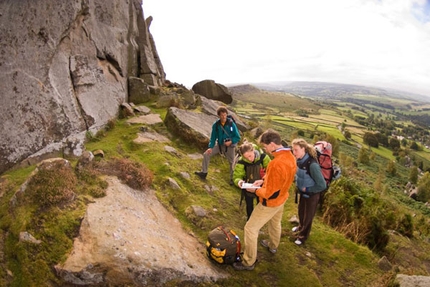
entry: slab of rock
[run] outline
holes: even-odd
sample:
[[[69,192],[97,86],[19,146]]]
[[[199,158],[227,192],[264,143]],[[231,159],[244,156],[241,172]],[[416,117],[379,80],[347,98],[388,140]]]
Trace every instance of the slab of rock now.
[[[399,274],[395,277],[398,282],[400,287],[426,287],[430,286],[430,276],[421,276],[413,275],[411,276],[403,274]]]
[[[137,134],[137,138],[133,140],[134,143],[139,144],[157,141],[158,142],[170,142],[170,140],[166,137],[160,134],[153,132],[140,132]]]
[[[225,272],[221,270],[206,257],[204,244],[182,229],[180,222],[162,206],[152,191],[140,191],[134,190],[123,184],[115,177],[107,177],[109,185],[106,198],[95,199],[95,203],[89,204],[85,217],[81,225],[79,237],[75,239],[73,250],[65,262],[56,266],[57,274],[70,284],[82,285],[125,286],[161,286],[171,280],[194,282],[206,282],[210,283],[227,276]]]
[[[208,115],[203,113],[199,113],[187,110],[179,109],[175,107],[170,107],[166,115],[164,122],[169,131],[175,135],[180,137],[191,144],[203,149],[207,148],[209,142],[210,136],[212,129],[212,124],[219,118],[212,115]]]
[[[151,125],[163,122],[159,114],[149,114],[147,115],[143,115],[129,119],[128,121],[127,119],[127,123],[134,124],[146,124]]]

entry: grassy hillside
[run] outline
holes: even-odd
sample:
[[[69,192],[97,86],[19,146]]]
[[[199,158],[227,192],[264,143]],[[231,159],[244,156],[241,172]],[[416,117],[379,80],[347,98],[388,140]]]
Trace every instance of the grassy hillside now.
[[[356,161],[364,127],[343,115],[342,110],[301,97],[282,93],[275,93],[252,90],[236,96],[232,106],[238,114],[249,116],[251,125],[277,129],[289,141],[303,131],[303,137],[311,141],[314,136],[322,137],[328,134],[339,140],[339,151],[337,157],[343,169],[344,178],[335,183],[327,198],[332,204],[317,214],[309,240],[301,247],[295,246],[289,219],[298,213],[292,190],[286,205],[283,220],[283,234],[278,252],[274,255],[259,245],[259,263],[253,272],[237,272],[230,266],[222,266],[232,277],[216,283],[199,284],[202,286],[395,286],[394,279],[397,272],[420,275],[429,275],[430,256],[426,250],[430,250],[428,224],[430,216],[423,205],[412,200],[403,194],[403,188],[407,180],[408,170],[398,165],[398,175],[390,175],[385,172],[385,166],[392,156],[382,148],[371,150],[375,153],[372,164],[366,165]],[[240,190],[229,185],[227,160],[215,156],[211,162],[207,181],[202,181],[192,173],[200,169],[201,161],[191,159],[187,154],[203,152],[175,137],[168,145],[178,150],[177,156],[165,151],[165,143],[133,143],[140,126],[128,124],[122,119],[111,124],[109,130],[90,137],[85,149],[92,151],[102,149],[106,156],[99,161],[106,162],[118,157],[144,164],[154,175],[151,187],[155,190],[158,198],[181,222],[185,228],[196,235],[203,245],[206,241],[207,233],[218,225],[224,225],[235,230],[242,240],[246,219],[245,204],[239,207]],[[103,187],[103,183],[80,179],[80,189],[74,205],[65,209],[55,209],[44,215],[37,212],[34,203],[26,202],[17,209],[10,209],[10,200],[35,167],[34,166],[4,174],[0,183],[0,237],[5,243],[6,250],[1,250],[0,285],[23,286],[61,285],[52,273],[52,265],[63,260],[72,247],[72,238],[76,236],[77,226],[86,206],[96,194],[88,191],[97,190],[95,186]],[[365,213],[380,216],[368,221],[369,225],[380,223],[379,219],[384,217],[384,226],[391,226],[390,230],[380,229],[390,239],[385,248],[378,250],[360,242],[360,228],[368,227]],[[328,217],[335,206],[334,201],[345,210],[337,217],[340,221],[347,213],[351,212],[350,230],[339,228],[328,223]],[[21,230],[30,230],[36,238],[50,238],[39,248],[33,249],[17,240]],[[209,212],[206,217],[196,218],[189,215],[186,209],[193,204],[201,206]],[[338,126],[345,122],[350,129],[355,128],[352,140],[344,142]],[[382,271],[377,263],[384,254],[396,267],[388,271]],[[171,137],[162,123],[151,127],[159,133]],[[181,188],[178,192],[167,184],[169,178],[175,179]],[[149,105],[153,112],[165,117],[165,110]],[[408,229],[409,220],[413,223],[412,236],[406,236],[403,229]],[[166,286],[197,286],[194,284],[172,282]],[[267,238],[266,228],[262,228],[260,239]],[[192,175],[189,179],[180,176],[183,171]],[[358,202],[367,202],[363,208],[357,208]],[[12,279],[5,270],[10,270],[15,275]],[[380,204],[374,206],[377,210],[371,210],[372,202]],[[202,260],[208,260],[203,253]],[[72,165],[76,165],[76,161],[72,159]],[[347,206],[341,206],[347,201]]]

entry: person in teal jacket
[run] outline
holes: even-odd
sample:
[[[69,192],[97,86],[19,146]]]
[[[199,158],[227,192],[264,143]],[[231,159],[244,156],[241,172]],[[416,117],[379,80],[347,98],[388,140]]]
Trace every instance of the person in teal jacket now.
[[[233,166],[235,155],[235,149],[237,145],[241,138],[237,127],[235,123],[232,119],[228,117],[228,111],[226,107],[220,106],[217,110],[217,114],[220,118],[213,123],[212,128],[210,140],[208,145],[208,149],[204,152],[203,156],[202,167],[201,171],[194,172],[202,179],[206,179],[209,165],[211,157],[218,154],[224,154],[228,160],[230,165],[230,185],[233,185]]]
[[[300,196],[298,207],[299,225],[295,227],[291,230],[298,233],[295,244],[300,245],[304,243],[308,238],[311,230],[313,219],[315,215],[320,198],[321,192],[327,188],[325,179],[322,174],[320,165],[319,165],[316,152],[313,146],[308,144],[304,139],[294,139],[292,142],[292,151],[297,160],[296,183],[297,192],[301,195]]]
[[[244,197],[246,205],[247,218],[249,219],[254,208],[254,201],[258,203],[258,199],[255,194],[256,193],[249,192],[241,186],[245,183],[254,183],[256,180],[263,179],[265,175],[265,171],[268,165],[271,160],[257,145],[245,140],[239,148],[240,155],[235,166],[233,176],[234,184],[242,189],[241,199],[240,203]]]

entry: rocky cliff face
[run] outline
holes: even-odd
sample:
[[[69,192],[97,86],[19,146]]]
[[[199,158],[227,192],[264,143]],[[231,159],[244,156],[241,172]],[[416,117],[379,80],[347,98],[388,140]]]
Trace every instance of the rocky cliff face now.
[[[128,77],[140,77],[147,85],[160,86],[165,80],[165,74],[149,29],[151,18],[145,22],[140,0],[115,1],[111,0],[79,0],[67,1],[45,0],[36,1],[26,0],[1,0],[0,5],[0,145],[0,173],[25,160],[43,154],[58,151],[68,154],[80,155],[86,131],[95,132],[118,114],[120,104],[128,101]]]

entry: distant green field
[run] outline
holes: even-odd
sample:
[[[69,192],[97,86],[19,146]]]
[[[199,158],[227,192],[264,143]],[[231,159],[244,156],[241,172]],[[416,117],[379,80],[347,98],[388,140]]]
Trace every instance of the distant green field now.
[[[365,118],[373,114],[375,118],[388,119],[394,118],[391,109],[383,105],[389,105],[408,114],[420,114],[424,113],[423,109],[430,107],[430,103],[422,103],[412,100],[400,98],[394,98],[383,95],[353,94],[352,98],[357,100],[357,102],[353,102],[349,100],[345,101],[338,99],[329,102],[325,102],[320,100],[314,100],[281,92],[275,92],[264,91],[235,95],[235,104],[236,112],[243,115],[247,115],[251,119],[253,118],[261,120],[269,126],[274,125],[280,129],[295,131],[302,130],[308,133],[316,132],[329,134],[340,140],[346,140],[340,129],[342,124],[351,134],[350,142],[358,147],[365,146],[362,138],[364,134],[368,129],[354,120],[357,116]],[[391,150],[381,146],[378,148],[372,148],[372,151],[376,154],[391,160],[395,159]],[[421,158],[426,161],[430,161],[430,150],[425,150],[416,153],[416,156]],[[414,124],[410,121],[404,121],[396,120],[395,123],[400,126],[413,126]]]

